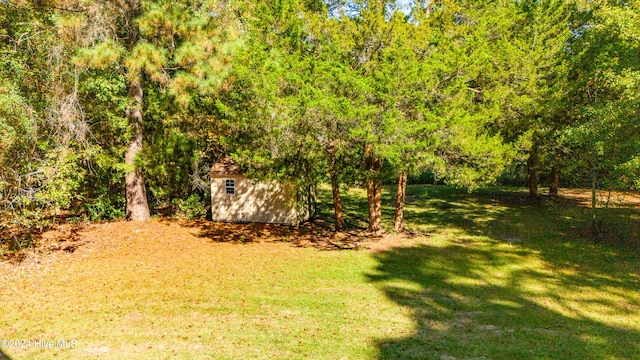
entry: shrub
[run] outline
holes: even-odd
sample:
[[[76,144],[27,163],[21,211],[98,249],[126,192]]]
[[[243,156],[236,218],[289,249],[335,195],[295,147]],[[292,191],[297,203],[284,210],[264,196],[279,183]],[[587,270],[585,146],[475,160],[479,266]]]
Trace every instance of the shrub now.
[[[203,202],[203,198],[197,194],[192,194],[186,199],[176,199],[173,201],[178,208],[180,216],[190,219],[197,219],[202,218],[207,214],[207,209]]]

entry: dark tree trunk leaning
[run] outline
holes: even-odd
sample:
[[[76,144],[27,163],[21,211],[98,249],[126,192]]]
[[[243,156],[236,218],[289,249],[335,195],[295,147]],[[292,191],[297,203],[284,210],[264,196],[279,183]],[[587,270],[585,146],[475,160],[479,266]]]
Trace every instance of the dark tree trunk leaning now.
[[[381,159],[374,156],[371,145],[365,145],[365,167],[367,171],[367,177],[366,181],[368,205],[368,230],[371,234],[376,236],[383,233],[381,222],[381,182],[378,177],[382,166]]]
[[[342,205],[339,186],[339,181],[337,173],[336,161],[335,154],[335,144],[333,140],[329,140],[329,143],[327,148],[329,160],[329,169],[332,192],[333,200],[334,215],[335,225],[335,230],[339,231],[343,230],[344,226],[343,213],[342,209]]]
[[[407,184],[407,173],[403,171],[400,175],[398,180],[397,193],[395,208],[395,214],[394,225],[393,232],[401,232],[405,230],[404,217],[404,209],[405,199]]]
[[[126,112],[129,124],[134,130],[134,136],[125,153],[125,163],[127,167],[127,172],[125,178],[126,210],[126,219],[132,221],[146,221],[150,219],[150,214],[142,170],[136,165],[135,161],[139,153],[142,149],[143,137],[143,118],[142,111],[143,99],[142,74],[138,73],[135,80],[128,85],[128,97],[132,101],[132,105]]]

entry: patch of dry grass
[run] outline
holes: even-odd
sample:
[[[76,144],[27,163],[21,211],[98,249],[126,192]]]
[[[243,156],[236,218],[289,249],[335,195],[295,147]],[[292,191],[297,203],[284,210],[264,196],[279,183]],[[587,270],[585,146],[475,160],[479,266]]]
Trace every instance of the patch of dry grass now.
[[[43,348],[18,349],[4,348],[6,353],[17,358],[81,358],[98,356],[102,358],[299,358],[374,357],[376,350],[371,343],[372,333],[384,336],[392,329],[407,333],[414,327],[406,316],[408,311],[393,303],[364,280],[362,267],[373,266],[373,261],[366,252],[341,252],[292,247],[290,243],[274,242],[238,244],[220,242],[201,236],[204,229],[197,224],[153,221],[145,224],[119,222],[97,226],[80,236],[91,241],[71,255],[44,265],[24,263],[22,271],[3,280],[0,300],[6,310],[0,316],[0,339],[77,340],[75,349]]]
[[[85,242],[73,252],[33,252],[18,264],[0,262],[0,340],[31,340],[31,348],[1,347],[10,358],[28,359],[59,358],[145,359],[152,358],[215,359],[261,358],[294,359],[508,359],[640,359],[640,256],[634,250],[594,241],[581,232],[589,216],[589,211],[569,201],[530,203],[520,191],[486,191],[471,194],[445,187],[410,187],[407,199],[408,227],[431,235],[413,238],[389,237],[371,242],[357,231],[335,234],[322,225],[297,228],[251,224],[217,224],[202,222],[156,220],[142,224],[120,222],[92,225],[74,234],[73,242]],[[349,223],[356,224],[366,215],[364,193],[356,189],[344,195]],[[34,342],[63,340],[75,340],[73,348],[36,347]],[[385,193],[385,219],[391,219],[393,193]],[[47,244],[63,249],[67,241],[54,233]],[[625,207],[611,216],[638,216],[638,209]]]

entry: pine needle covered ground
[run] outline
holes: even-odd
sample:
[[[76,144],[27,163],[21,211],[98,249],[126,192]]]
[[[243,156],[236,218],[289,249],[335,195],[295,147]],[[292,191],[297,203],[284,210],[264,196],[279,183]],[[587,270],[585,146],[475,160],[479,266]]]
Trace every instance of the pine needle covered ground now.
[[[589,227],[590,212],[579,203],[580,197],[546,199],[532,204],[521,191],[492,189],[471,194],[444,187],[409,187],[406,215],[411,236],[390,236],[373,242],[355,231],[334,234],[324,225],[306,225],[298,229],[276,226],[216,224],[200,221],[176,221],[154,220],[144,224],[120,222],[91,225],[73,234],[74,248],[60,246],[69,240],[51,233],[40,239],[50,249],[68,250],[32,252],[22,260],[0,263],[0,337],[3,356],[13,359],[80,358],[123,359],[173,358],[196,359],[300,358],[319,359],[382,359],[411,358],[434,359],[621,359],[640,358],[640,261],[635,224],[640,222],[637,205],[621,201],[610,207],[601,235],[594,240]],[[366,216],[364,192],[354,189],[345,196],[347,223],[355,228]],[[385,217],[391,219],[393,193],[385,193]],[[330,208],[325,201],[320,208],[322,216],[328,219]]]

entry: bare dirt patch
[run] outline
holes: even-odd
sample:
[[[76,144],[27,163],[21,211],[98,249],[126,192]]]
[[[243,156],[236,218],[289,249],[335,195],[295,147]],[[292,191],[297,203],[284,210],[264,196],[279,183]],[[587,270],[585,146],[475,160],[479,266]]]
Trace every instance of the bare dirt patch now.
[[[602,206],[607,204],[611,207],[631,207],[640,208],[640,194],[629,191],[612,191],[610,194],[609,191],[597,191],[596,198],[597,196],[598,206]],[[575,202],[578,206],[591,207],[592,195],[590,189],[559,189],[558,197]]]
[[[40,234],[36,247],[6,254],[0,263],[0,270],[5,278],[17,273],[29,273],[49,266],[60,261],[71,261],[89,256],[106,256],[116,258],[135,253],[142,256],[150,255],[170,258],[179,252],[198,247],[204,247],[212,243],[225,243],[238,245],[280,243],[289,244],[294,247],[314,248],[320,250],[368,250],[375,252],[387,250],[400,245],[402,241],[416,236],[405,234],[388,234],[381,237],[371,237],[365,232],[358,230],[334,232],[328,224],[321,220],[304,223],[297,227],[272,224],[250,223],[245,224],[214,222],[203,220],[154,219],[150,221],[141,223],[121,221],[80,225],[76,224],[64,224]]]
[[[321,250],[350,250],[367,249],[378,250],[390,248],[391,244],[416,236],[409,234],[387,234],[380,236],[371,236],[365,231],[355,229],[336,232],[324,221],[319,219],[312,222],[308,222],[295,227],[273,224],[247,223],[243,224],[212,222],[202,220],[194,221],[179,221],[180,225],[192,229],[196,236],[215,242],[248,243],[256,243],[281,242],[290,243],[299,247],[312,247]]]

